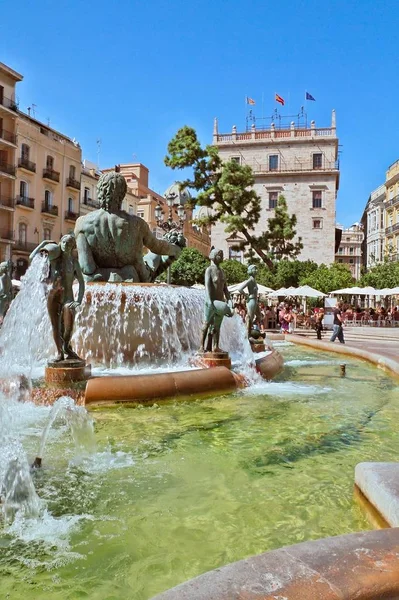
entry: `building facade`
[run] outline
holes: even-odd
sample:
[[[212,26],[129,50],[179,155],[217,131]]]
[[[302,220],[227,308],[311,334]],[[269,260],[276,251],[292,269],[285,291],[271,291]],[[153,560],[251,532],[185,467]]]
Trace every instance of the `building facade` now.
[[[16,187],[16,173],[17,127],[18,113],[16,99],[16,84],[23,79],[22,75],[0,62],[0,262],[11,259],[15,237],[14,222]]]
[[[386,177],[385,186],[386,190],[384,202],[385,218],[385,255],[391,260],[399,260],[399,160],[397,160],[389,167],[386,173]]]
[[[81,149],[79,144],[57,131],[36,120],[30,116],[18,111],[17,127],[18,145],[14,226],[15,230],[15,242],[13,246],[12,255],[16,277],[22,276],[27,269],[29,254],[43,239],[52,239],[58,241],[64,234],[72,232],[79,213],[81,178]]]
[[[284,195],[290,215],[295,213],[297,218],[297,235],[302,238],[303,248],[299,260],[311,259],[319,263],[329,264],[334,262],[335,248],[335,221],[336,197],[339,184],[338,141],[336,133],[336,124],[335,111],[332,111],[331,127],[318,129],[313,120],[308,128],[297,128],[292,122],[290,128],[279,128],[272,124],[270,129],[258,130],[253,125],[250,131],[238,133],[234,125],[230,134],[219,134],[217,121],[215,118],[213,137],[213,144],[217,146],[222,160],[233,160],[251,167],[253,171],[255,180],[254,188],[262,201],[262,215],[254,231],[258,235],[266,230],[268,218],[272,217],[279,196]],[[229,237],[225,232],[223,223],[217,223],[212,229],[212,245],[223,250],[226,257],[240,258],[241,254],[232,248],[242,239]]]
[[[346,229],[343,229],[342,234],[341,242],[335,257],[336,262],[347,265],[352,275],[356,280],[360,278],[362,263],[362,246],[364,235],[362,226],[358,223],[357,223]]]
[[[386,190],[384,183],[371,193],[363,214],[362,221],[364,236],[362,248],[362,264],[368,269],[384,260],[385,248],[385,228],[384,205]]]

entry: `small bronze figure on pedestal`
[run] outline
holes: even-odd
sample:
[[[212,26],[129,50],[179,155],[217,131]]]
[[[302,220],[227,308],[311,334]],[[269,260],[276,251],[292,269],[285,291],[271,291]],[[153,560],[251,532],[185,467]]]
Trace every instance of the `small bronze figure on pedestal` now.
[[[220,330],[224,316],[231,317],[233,314],[230,304],[230,294],[228,290],[225,276],[223,271],[219,266],[223,259],[223,250],[213,249],[210,254],[211,265],[206,269],[205,276],[205,320],[202,332],[201,352],[225,353],[219,348]]]
[[[53,336],[57,349],[57,356],[53,363],[60,363],[64,358],[85,363],[71,348],[71,339],[74,325],[76,308],[81,304],[84,295],[85,285],[82,273],[79,264],[76,249],[76,239],[71,233],[62,237],[59,244],[50,240],[45,240],[30,254],[30,261],[39,253],[48,255],[50,263],[50,277],[52,284],[47,300],[47,306],[52,326]],[[79,283],[78,299],[74,300],[73,285],[75,278]]]
[[[1,263],[0,264],[0,325],[2,322],[7,312],[11,302],[13,298],[12,281],[11,277],[12,267],[12,263],[6,261]]]

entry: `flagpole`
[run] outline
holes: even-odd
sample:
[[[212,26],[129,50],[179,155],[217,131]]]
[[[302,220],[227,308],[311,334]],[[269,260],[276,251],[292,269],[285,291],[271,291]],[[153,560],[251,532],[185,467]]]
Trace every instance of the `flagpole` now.
[[[262,129],[264,126],[264,92],[262,92]]]

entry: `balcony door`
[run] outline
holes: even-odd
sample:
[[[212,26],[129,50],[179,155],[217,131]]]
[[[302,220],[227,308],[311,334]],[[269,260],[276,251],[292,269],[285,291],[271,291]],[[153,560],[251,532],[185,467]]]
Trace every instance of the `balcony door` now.
[[[52,206],[52,193],[48,190],[46,190],[45,193],[45,204],[46,208],[51,208]]]
[[[27,182],[23,181],[21,181],[20,184],[20,192],[19,194],[21,198],[22,199],[26,200],[28,197],[28,186]]]
[[[68,198],[68,212],[71,213],[73,212],[73,205],[74,203],[72,198]]]
[[[2,86],[0,86],[0,104],[3,104],[4,100],[4,87]]]
[[[27,241],[27,225],[24,223],[19,223],[18,232],[18,240],[21,245],[26,245]]]

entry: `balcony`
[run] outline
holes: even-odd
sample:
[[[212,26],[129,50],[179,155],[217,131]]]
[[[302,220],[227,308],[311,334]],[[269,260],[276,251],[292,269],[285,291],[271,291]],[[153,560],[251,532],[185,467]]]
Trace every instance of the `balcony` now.
[[[42,204],[41,212],[43,213],[57,217],[58,215],[58,206],[52,205],[45,201],[43,201]]]
[[[31,254],[30,253],[37,247],[38,244],[33,242],[28,242],[21,240],[16,240],[14,245],[13,247],[14,251],[22,252]]]
[[[11,230],[4,229],[0,229],[0,239],[4,240],[11,241],[14,239],[14,232]]]
[[[97,209],[99,208],[99,202],[88,197],[83,199],[83,205]]]
[[[17,196],[16,199],[16,205],[19,206],[30,209],[34,209],[34,198],[30,198],[23,196]]]
[[[18,159],[18,167],[34,173],[36,172],[36,163],[33,162],[29,160],[26,157],[22,156]]]
[[[395,233],[395,232],[399,232],[399,223],[397,223],[395,224],[390,226],[385,229],[385,234],[388,235]]]
[[[17,138],[16,134],[13,133],[3,129],[0,129],[0,141],[4,141],[11,144],[15,146],[16,144]]]
[[[73,221],[75,222],[79,216],[79,214],[69,210],[65,211],[65,220]]]
[[[273,175],[281,173],[308,173],[333,172],[339,170],[339,161],[330,161],[324,160],[322,165],[314,166],[313,161],[301,161],[297,160],[292,162],[284,162],[280,160],[279,164],[271,166],[267,163],[265,164],[257,163],[249,164],[255,174],[268,175]]]
[[[45,168],[44,170],[43,168],[43,178],[46,179],[53,181],[58,183],[60,179],[60,173],[49,168]]]
[[[6,174],[15,177],[16,171],[16,166],[3,161],[0,161],[0,174]]]
[[[79,181],[73,178],[69,177],[68,177],[66,181],[66,186],[78,190],[80,190],[81,185]]]
[[[0,196],[0,208],[14,209],[15,203],[13,198]]]
[[[394,206],[399,203],[399,195],[396,195],[395,197],[389,200],[385,203],[385,209],[387,209]]]
[[[4,97],[0,97],[0,106],[2,106],[8,109],[13,111],[17,111],[18,107],[16,102],[15,100],[2,96]]]

